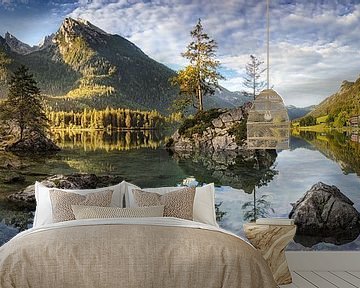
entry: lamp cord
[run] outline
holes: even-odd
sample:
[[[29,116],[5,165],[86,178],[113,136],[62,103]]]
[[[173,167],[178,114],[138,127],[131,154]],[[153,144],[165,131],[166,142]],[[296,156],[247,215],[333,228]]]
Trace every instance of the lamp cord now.
[[[267,0],[267,88],[268,90],[270,86],[269,79],[269,48],[270,35],[269,20],[269,0]]]

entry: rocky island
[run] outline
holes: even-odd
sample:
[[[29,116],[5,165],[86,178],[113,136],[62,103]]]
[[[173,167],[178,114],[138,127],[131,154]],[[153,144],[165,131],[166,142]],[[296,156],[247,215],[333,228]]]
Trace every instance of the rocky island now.
[[[3,143],[3,150],[10,152],[21,154],[24,153],[30,153],[34,154],[41,153],[50,153],[55,152],[61,150],[51,139],[45,136],[39,134],[33,133],[29,137],[16,141],[11,141]]]
[[[167,143],[168,148],[175,151],[193,151],[197,150],[206,151],[230,151],[243,150],[246,146],[246,124],[248,112],[251,107],[251,103],[247,103],[240,107],[232,109],[212,109],[199,112],[193,117],[186,119],[180,127],[173,135]]]

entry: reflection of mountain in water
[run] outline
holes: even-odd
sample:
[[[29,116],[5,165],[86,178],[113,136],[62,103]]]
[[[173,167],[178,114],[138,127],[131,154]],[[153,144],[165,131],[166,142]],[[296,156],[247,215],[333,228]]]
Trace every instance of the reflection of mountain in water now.
[[[314,146],[313,146],[308,142],[299,136],[296,136],[294,135],[290,137],[290,150],[295,150],[299,148],[305,148],[309,150],[315,150]]]
[[[178,161],[178,165],[184,170],[185,174],[193,175],[199,182],[209,183],[213,182],[219,185],[231,186],[231,187],[244,190],[247,193],[252,193],[255,187],[263,186],[270,182],[278,172],[272,168],[277,155],[275,150],[256,150],[255,153],[247,150],[239,152],[232,151],[208,153],[202,152],[188,152],[180,151],[174,152],[173,157]]]
[[[335,131],[331,133],[318,133],[306,131],[301,131],[300,136],[306,140],[322,153],[328,158],[333,160],[338,163],[345,174],[351,173],[355,173],[360,177],[360,144],[356,142],[350,140],[349,135]]]
[[[80,148],[86,151],[90,151],[103,150],[108,151],[117,150],[121,151],[126,150],[144,148],[149,148],[154,149],[159,148],[165,136],[160,131],[154,130],[119,131],[107,131],[101,130],[91,131],[69,130],[57,130],[53,132],[53,138],[61,148],[69,149]]]

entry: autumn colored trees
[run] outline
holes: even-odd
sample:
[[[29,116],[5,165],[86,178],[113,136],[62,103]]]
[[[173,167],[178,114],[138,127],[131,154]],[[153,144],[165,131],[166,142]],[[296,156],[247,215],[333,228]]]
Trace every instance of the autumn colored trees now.
[[[173,123],[180,120],[181,114],[172,114],[166,117],[161,115],[158,111],[145,111],[125,109],[120,108],[116,109],[107,107],[105,110],[97,110],[93,109],[91,110],[85,109],[81,112],[77,112],[71,111],[67,112],[63,111],[58,112],[54,111],[48,112],[47,115],[50,121],[52,128],[61,129],[69,128],[72,129],[115,129],[119,130],[126,129],[155,129],[163,127],[167,123]]]

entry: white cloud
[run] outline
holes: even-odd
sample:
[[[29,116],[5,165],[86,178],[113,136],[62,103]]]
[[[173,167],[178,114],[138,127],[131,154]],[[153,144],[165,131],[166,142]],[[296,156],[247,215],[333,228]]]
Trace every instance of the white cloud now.
[[[10,7],[12,5],[21,4],[25,4],[29,3],[29,0],[0,0],[0,6],[2,5],[6,7]]]
[[[178,1],[174,0],[138,1],[80,1],[77,8],[69,16],[85,18],[107,31],[124,36],[141,48],[149,56],[172,67],[184,66],[187,62],[180,55],[190,40],[189,32],[200,16],[202,18],[205,31],[219,43],[218,56],[225,70],[230,72],[221,84],[231,90],[242,90],[242,73],[251,53],[265,60],[265,1],[225,0],[190,0]],[[358,49],[360,42],[360,36],[357,30],[360,25],[360,5],[353,5],[350,0],[302,1],[290,1],[274,0],[271,5],[271,83],[282,95],[287,103],[302,106],[315,104],[337,90],[342,80],[353,80],[359,75],[360,53]]]

